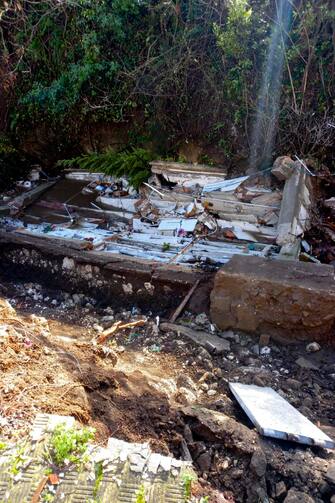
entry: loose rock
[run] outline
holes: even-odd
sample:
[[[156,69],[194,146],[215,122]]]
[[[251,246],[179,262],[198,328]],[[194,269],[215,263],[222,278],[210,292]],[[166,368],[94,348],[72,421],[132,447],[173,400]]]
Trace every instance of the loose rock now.
[[[198,457],[196,461],[199,467],[202,472],[207,472],[210,470],[211,464],[211,456],[209,452],[207,452],[209,451],[205,452]]]
[[[260,449],[254,452],[251,459],[250,466],[251,470],[260,478],[264,476],[266,471],[267,463],[266,458],[264,452]]]
[[[317,342],[314,342],[310,343],[306,346],[306,350],[308,353],[312,353],[315,352],[320,351],[321,347]]]
[[[335,463],[331,463],[333,464],[330,464],[327,470],[326,477],[326,478],[331,484],[335,485]]]
[[[297,491],[294,489],[290,489],[284,501],[284,503],[315,503],[315,500],[307,494],[303,492],[299,491]]]
[[[318,370],[318,367],[311,361],[303,357],[299,357],[296,361],[295,363],[299,366],[304,369],[313,370]]]
[[[275,496],[276,498],[280,498],[284,496],[286,494],[287,490],[285,483],[282,481],[280,481],[280,482],[276,484],[275,489]]]

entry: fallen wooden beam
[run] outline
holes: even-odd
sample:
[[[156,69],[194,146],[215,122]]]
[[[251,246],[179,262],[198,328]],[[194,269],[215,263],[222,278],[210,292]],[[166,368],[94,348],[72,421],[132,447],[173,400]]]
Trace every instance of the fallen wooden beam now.
[[[226,175],[226,171],[219,168],[215,168],[206,165],[200,164],[183,163],[166,161],[150,161],[151,169],[152,173],[163,174],[167,172],[171,172],[191,174],[209,175],[223,177],[223,179]]]
[[[16,210],[17,213],[31,204],[39,197],[50,188],[59,181],[59,177],[55,180],[49,181],[37,186],[33,189],[18,196],[8,203],[8,205],[12,210]]]

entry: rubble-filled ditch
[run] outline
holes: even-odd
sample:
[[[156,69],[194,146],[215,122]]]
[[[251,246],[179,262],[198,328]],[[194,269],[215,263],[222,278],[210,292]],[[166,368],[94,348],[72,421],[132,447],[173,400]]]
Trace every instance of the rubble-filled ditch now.
[[[81,291],[73,294],[60,290],[47,289],[36,283],[14,283],[2,281],[1,320],[1,437],[19,440],[28,430],[38,412],[72,415],[82,424],[93,426],[97,431],[97,442],[103,446],[110,436],[133,442],[149,442],[154,451],[192,461],[198,473],[198,485],[194,485],[195,495],[210,496],[210,502],[302,501],[311,502],[333,501],[335,489],[332,471],[334,457],[330,450],[266,438],[259,435],[230,392],[228,382],[270,386],[333,438],[335,423],[333,401],[335,382],[334,351],[315,343],[281,346],[264,333],[259,339],[246,334],[231,331],[221,332],[212,325],[205,313],[194,315],[185,310],[175,322],[177,328],[147,311],[143,312],[136,305],[127,310],[97,302]],[[218,336],[222,342],[220,347],[207,349],[184,334],[196,332],[209,337]]]

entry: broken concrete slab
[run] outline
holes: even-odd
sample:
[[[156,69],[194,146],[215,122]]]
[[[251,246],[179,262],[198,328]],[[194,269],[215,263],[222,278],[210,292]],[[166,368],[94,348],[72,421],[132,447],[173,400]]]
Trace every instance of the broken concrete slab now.
[[[296,258],[296,243],[299,236],[310,227],[310,216],[309,214],[312,202],[312,191],[311,178],[307,171],[302,167],[300,161],[293,162],[293,171],[290,177],[286,180],[284,188],[282,200],[277,229],[278,231],[277,244],[285,248],[281,254],[288,257]]]
[[[218,168],[200,164],[194,165],[196,164],[174,162],[157,160],[150,163],[152,173],[156,175],[162,175],[168,182],[184,184],[188,182],[194,185],[198,184],[201,186],[207,185],[209,181],[213,181],[213,182],[221,180],[226,177],[226,171]]]
[[[335,325],[335,289],[334,270],[332,266],[297,261],[273,260],[267,258],[239,256],[235,255],[227,264],[216,273],[213,289],[211,295],[211,320],[222,330],[240,330],[248,332],[266,333],[275,338],[287,341],[302,340],[322,341],[334,343],[333,332]]]
[[[182,325],[170,323],[160,323],[160,329],[165,332],[172,331],[185,336],[198,344],[211,352],[218,354],[221,354],[225,352],[230,351],[230,342],[222,338],[215,335],[212,335],[204,331],[193,330],[192,328]]]
[[[250,177],[248,176],[243,176],[237,178],[226,180],[221,181],[214,183],[208,184],[203,187],[203,193],[205,193],[219,190],[222,192],[227,192],[234,191],[240,185]]]
[[[335,447],[335,442],[318,428],[275,391],[271,388],[252,385],[247,385],[239,383],[229,383],[229,386],[236,399],[244,411],[255,425],[260,434],[271,437],[300,443],[310,445],[315,445],[330,449]]]

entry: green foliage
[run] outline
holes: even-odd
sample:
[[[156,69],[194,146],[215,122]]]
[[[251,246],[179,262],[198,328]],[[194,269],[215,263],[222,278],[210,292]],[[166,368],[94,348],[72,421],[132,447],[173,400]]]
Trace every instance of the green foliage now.
[[[48,492],[42,495],[42,502],[45,503],[51,503],[55,501],[55,495],[49,492]]]
[[[76,464],[80,464],[87,449],[88,442],[94,438],[94,430],[87,428],[80,429],[72,428],[67,428],[64,424],[60,424],[53,430],[48,446],[48,454],[55,465],[62,466],[68,462]]]
[[[19,474],[24,465],[27,461],[27,446],[28,445],[24,444],[18,447],[17,447],[14,453],[11,457],[9,461],[9,473],[14,477]]]
[[[0,157],[1,155],[3,156],[12,154],[16,154],[18,153],[16,148],[13,145],[9,138],[4,134],[0,134]]]
[[[1,441],[0,442],[0,451],[3,451],[7,449],[7,444],[5,442]]]
[[[93,493],[94,498],[97,498],[97,496],[103,477],[103,466],[102,462],[99,462],[95,464],[95,482],[94,486]]]
[[[184,497],[185,503],[188,503],[192,495],[192,485],[193,483],[196,479],[195,475],[191,473],[185,473],[182,478],[183,479],[184,493]]]
[[[97,172],[102,172],[107,175],[111,175],[119,177],[127,176],[131,185],[136,189],[140,186],[142,182],[147,180],[150,175],[150,167],[149,163],[154,157],[152,153],[145,149],[141,148],[132,148],[119,152],[109,149],[105,152],[99,153],[90,153],[68,160],[63,160],[58,162],[58,166],[69,168],[70,167],[79,167],[82,169]]]
[[[145,488],[143,484],[142,484],[139,489],[138,494],[137,492],[135,503],[146,503],[145,492]]]
[[[99,123],[137,124],[149,141],[161,155],[175,152],[180,140],[195,140],[200,143],[214,145],[231,160],[242,147],[248,146],[248,133],[253,122],[269,39],[278,2],[267,0],[110,0],[42,0],[38,2],[23,2],[21,9],[8,7],[8,15],[2,14],[0,21],[0,32],[4,54],[11,57],[0,58],[0,77],[5,76],[12,84],[6,120],[13,134],[20,139],[35,127],[53,131],[58,157],[65,137],[70,144],[79,145],[83,132]],[[326,126],[334,115],[335,77],[333,32],[335,19],[333,0],[307,0],[293,3],[293,21],[286,53],[279,133],[277,145],[282,150],[333,156],[333,141]],[[322,120],[326,131],[318,127]],[[0,159],[3,148],[0,139]],[[224,146],[219,142],[224,137]]]
[[[133,106],[132,100],[124,101],[129,89],[126,79],[121,79],[120,71],[132,66],[136,60],[138,47],[137,42],[142,34],[140,13],[143,9],[142,3],[135,0],[98,1],[84,0],[57,5],[51,10],[48,0],[42,0],[38,8],[29,10],[22,30],[14,34],[15,42],[27,45],[19,65],[21,79],[19,83],[18,107],[12,111],[12,123],[15,128],[24,120],[40,121],[42,118],[55,125],[66,119],[75,124],[71,116],[74,112],[83,121],[88,114],[94,120],[104,119],[121,120],[125,112]],[[30,73],[33,66],[34,77],[31,81]]]
[[[213,24],[213,29],[216,36],[218,45],[223,51],[226,58],[231,58],[238,59],[246,53],[247,49],[241,42],[246,38],[251,23],[252,9],[249,5],[247,0],[230,0],[229,3],[227,19],[225,28],[223,29],[216,23]]]

